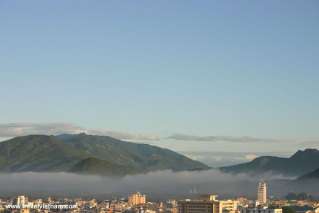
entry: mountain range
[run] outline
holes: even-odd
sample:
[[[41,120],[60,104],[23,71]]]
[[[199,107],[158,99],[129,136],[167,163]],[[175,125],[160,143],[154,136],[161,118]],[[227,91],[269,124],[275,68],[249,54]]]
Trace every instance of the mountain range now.
[[[220,170],[227,173],[231,173],[235,174],[242,173],[246,173],[254,175],[258,175],[266,173],[278,174],[288,176],[302,176],[306,174],[311,175],[317,174],[317,176],[319,171],[313,174],[310,173],[319,168],[319,150],[315,149],[306,149],[304,150],[300,150],[288,158],[268,156],[259,157],[247,163],[238,164],[233,166],[221,167]],[[306,175],[304,178],[308,177]]]
[[[161,170],[186,171],[210,169],[207,165],[167,149],[157,147],[150,145],[123,141],[111,137],[82,134],[64,134],[59,136],[37,135],[33,135],[18,137],[0,143],[0,172],[68,172],[84,174],[94,174],[112,176],[121,176],[129,174],[135,174]],[[298,151],[289,158],[268,156],[258,157],[250,162],[219,168],[222,172],[236,174],[241,173],[245,173],[253,175],[262,175],[266,173],[278,174],[289,176],[299,177],[298,180],[319,179],[319,150],[315,149],[307,149]]]
[[[162,170],[184,171],[185,170],[204,170],[210,168],[202,163],[191,159],[170,150],[146,144],[142,144],[123,141],[111,137],[80,134],[73,135],[69,134],[59,135],[60,136],[33,135],[18,137],[0,143],[0,172],[71,172],[85,174],[114,175],[122,175],[142,173],[153,171]]]

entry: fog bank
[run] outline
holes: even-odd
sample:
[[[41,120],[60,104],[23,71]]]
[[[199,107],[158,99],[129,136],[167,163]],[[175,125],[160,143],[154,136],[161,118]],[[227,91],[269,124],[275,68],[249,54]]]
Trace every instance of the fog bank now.
[[[127,176],[120,178],[114,178],[86,175],[80,175],[68,173],[34,173],[30,172],[26,173],[0,174],[0,197],[9,196],[14,196],[18,194],[25,194],[32,197],[50,196],[87,197],[94,197],[106,199],[115,196],[121,196],[126,197],[130,192],[139,191],[147,194],[154,199],[160,198],[183,197],[192,197],[201,194],[212,193],[216,193],[224,197],[244,195],[254,199],[256,195],[256,187],[259,179],[243,175],[235,175],[225,174],[215,170],[207,171],[181,172],[164,171],[154,172],[146,174]],[[263,178],[269,181],[269,187],[270,195],[277,196],[282,196],[290,192],[308,192],[318,197],[319,182],[302,184],[286,179],[279,177],[269,176]]]

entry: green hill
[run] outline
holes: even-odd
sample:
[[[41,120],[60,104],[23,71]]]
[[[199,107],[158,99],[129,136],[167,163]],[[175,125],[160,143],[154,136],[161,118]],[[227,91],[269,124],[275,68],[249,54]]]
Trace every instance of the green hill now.
[[[131,167],[127,167],[120,165],[118,165],[108,161],[99,159],[92,157],[88,158],[80,161],[73,166],[69,171],[74,173],[87,174],[96,174],[114,176],[129,174],[132,174],[136,172]]]
[[[246,173],[256,175],[265,173],[270,172],[276,174],[288,175],[293,176],[299,176],[305,174],[314,170],[318,168],[319,162],[319,150],[313,149],[307,149],[302,151],[300,150],[290,157],[288,158],[284,158],[268,156],[259,157],[250,162],[236,165],[233,166],[223,167],[219,169],[224,172],[235,173]]]
[[[34,171],[64,171],[66,170],[80,159],[85,157],[86,153],[81,150],[75,150],[71,147],[66,145],[63,141],[58,140],[56,137],[52,136],[36,135],[31,136],[19,137],[6,141],[0,143],[0,171],[11,172]]]
[[[35,135],[19,137],[0,143],[0,171],[5,172],[21,172],[26,171],[49,172],[56,171],[99,174],[120,175],[130,174],[169,169],[175,171],[209,169],[206,165],[169,150],[145,144],[130,143],[105,136],[97,136],[82,134],[76,135],[65,135],[55,136]]]

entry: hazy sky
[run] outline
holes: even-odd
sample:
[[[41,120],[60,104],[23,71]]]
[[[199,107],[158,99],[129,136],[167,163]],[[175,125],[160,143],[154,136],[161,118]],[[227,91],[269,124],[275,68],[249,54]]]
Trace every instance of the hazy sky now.
[[[0,6],[0,123],[68,123],[91,129],[107,129],[123,132],[167,136],[177,133],[200,136],[229,136],[236,137],[247,136],[261,138],[303,140],[319,140],[319,1],[301,1],[297,0],[243,1],[172,1],[168,0],[152,1],[116,1],[49,0],[27,1],[2,0]]]

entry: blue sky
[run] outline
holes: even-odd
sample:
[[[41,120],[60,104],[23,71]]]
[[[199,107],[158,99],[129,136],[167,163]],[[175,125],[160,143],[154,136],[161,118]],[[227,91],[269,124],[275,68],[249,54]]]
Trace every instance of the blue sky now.
[[[0,124],[25,122],[34,123],[68,123],[91,129],[108,129],[125,132],[168,136],[175,133],[200,136],[248,136],[262,138],[273,138],[299,140],[319,140],[318,130],[319,122],[319,1],[276,1],[168,1],[84,1],[80,0],[60,1],[25,1],[5,0],[0,2]]]

